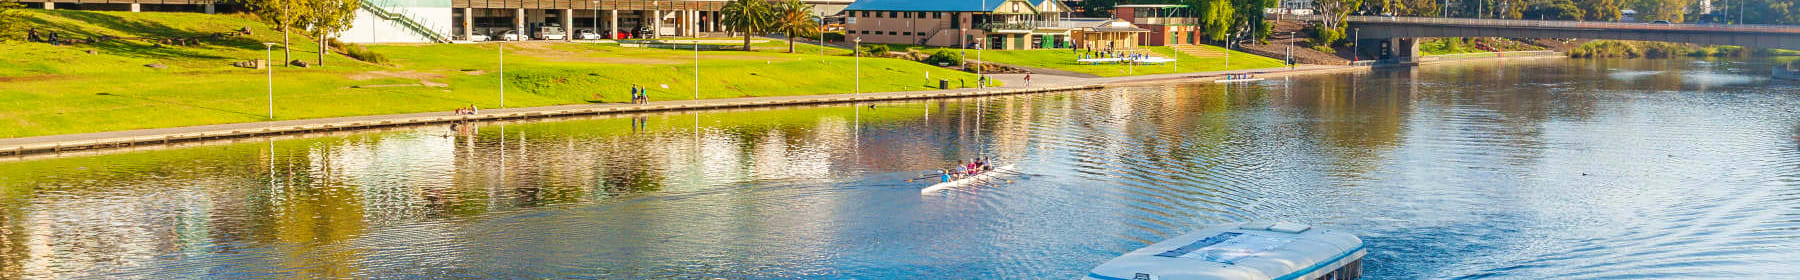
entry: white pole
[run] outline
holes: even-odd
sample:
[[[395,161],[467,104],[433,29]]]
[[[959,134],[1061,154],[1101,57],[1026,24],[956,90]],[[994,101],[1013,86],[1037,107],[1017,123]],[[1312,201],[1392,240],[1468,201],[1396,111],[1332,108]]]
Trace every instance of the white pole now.
[[[500,108],[505,108],[505,89],[504,82],[505,84],[504,71],[504,43],[505,39],[503,37],[497,45],[497,48],[499,56],[499,64],[500,86]]]
[[[590,1],[590,8],[592,12],[595,17],[592,19],[594,31],[591,31],[597,35],[595,42],[597,45],[600,41],[598,25],[598,20],[600,16],[597,9],[597,1]]]
[[[269,63],[272,62],[272,47],[273,43],[265,43],[265,61],[263,66],[267,68],[268,82],[268,119],[273,121],[273,107],[272,98],[273,94],[272,81],[273,66]]]
[[[699,99],[700,89],[700,74],[699,69],[700,65],[699,50],[699,40],[696,39],[691,42],[693,42],[693,46],[695,66],[694,73],[695,78],[694,85],[694,98],[696,101]]]
[[[1284,62],[1290,66],[1290,70],[1295,68],[1295,63],[1294,65],[1292,48],[1295,34],[1295,32],[1290,32],[1289,41],[1287,48],[1287,61]]]
[[[860,44],[861,40],[859,36],[854,39],[853,49],[853,53],[855,53],[855,93],[860,93]]]

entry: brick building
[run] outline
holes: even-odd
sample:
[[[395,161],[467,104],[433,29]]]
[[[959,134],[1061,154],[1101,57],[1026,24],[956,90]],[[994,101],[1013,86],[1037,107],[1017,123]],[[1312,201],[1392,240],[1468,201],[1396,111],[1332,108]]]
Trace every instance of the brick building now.
[[[1062,24],[1063,15],[1071,10],[1058,0],[860,0],[853,3],[845,9],[847,20],[846,37],[858,38],[867,43],[904,44],[912,45],[981,47],[986,46],[990,49],[1030,49],[1067,48],[1073,45],[1070,40],[1071,31],[1079,28]]]

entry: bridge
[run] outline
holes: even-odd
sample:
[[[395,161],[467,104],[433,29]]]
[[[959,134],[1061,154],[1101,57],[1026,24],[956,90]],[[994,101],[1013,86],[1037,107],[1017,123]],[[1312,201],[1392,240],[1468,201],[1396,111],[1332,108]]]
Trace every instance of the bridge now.
[[[1774,25],[1747,25],[1599,22],[1415,17],[1351,16],[1344,19],[1351,29],[1346,36],[1355,36],[1358,57],[1385,63],[1409,64],[1418,62],[1417,38],[1441,37],[1573,38],[1671,42],[1716,45],[1730,45],[1759,48],[1800,49],[1800,26]],[[1304,21],[1321,21],[1322,16],[1287,16]]]

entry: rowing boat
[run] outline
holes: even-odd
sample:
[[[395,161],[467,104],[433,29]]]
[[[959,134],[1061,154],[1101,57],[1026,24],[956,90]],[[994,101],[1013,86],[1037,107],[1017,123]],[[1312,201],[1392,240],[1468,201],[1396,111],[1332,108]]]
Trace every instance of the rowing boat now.
[[[1239,79],[1222,79],[1212,81],[1218,83],[1229,83],[1244,82],[1248,82],[1261,81],[1265,79],[1261,78],[1241,78]]]
[[[977,184],[997,176],[1003,172],[1011,172],[1013,165],[1008,165],[999,167],[978,174],[940,183],[934,184],[921,190],[922,194],[935,192],[936,191],[954,187],[959,187]]]

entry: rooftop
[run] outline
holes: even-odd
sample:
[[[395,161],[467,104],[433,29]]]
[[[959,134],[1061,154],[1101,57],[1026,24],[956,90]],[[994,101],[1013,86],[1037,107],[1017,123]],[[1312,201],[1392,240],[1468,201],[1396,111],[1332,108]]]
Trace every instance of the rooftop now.
[[[980,0],[858,0],[848,6],[845,10],[894,11],[950,12],[980,12],[993,11],[1007,1],[1003,0],[988,0],[984,1]]]

